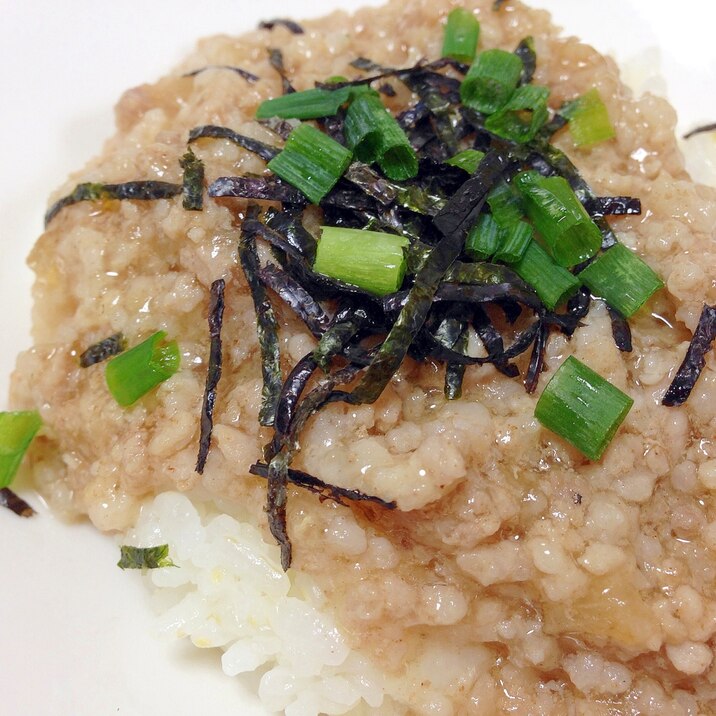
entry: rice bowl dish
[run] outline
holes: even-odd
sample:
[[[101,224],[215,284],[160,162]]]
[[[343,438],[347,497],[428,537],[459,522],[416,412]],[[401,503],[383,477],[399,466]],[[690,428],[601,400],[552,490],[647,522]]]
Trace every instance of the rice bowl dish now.
[[[598,302],[572,340],[554,334],[545,355],[549,375],[570,354],[580,358],[635,398],[634,407],[601,461],[590,463],[533,420],[535,397],[490,366],[468,368],[459,401],[445,401],[435,365],[406,362],[374,405],[329,405],[304,428],[297,467],[397,503],[397,513],[345,506],[292,492],[288,519],[295,551],[290,583],[264,521],[265,483],[247,474],[266,440],[257,423],[261,388],[252,303],[236,267],[235,203],[208,202],[201,213],[188,214],[177,201],[70,206],[54,217],[30,259],[36,271],[35,347],[20,358],[12,392],[13,408],[43,407],[45,429],[30,454],[36,483],[57,510],[86,515],[103,531],[128,531],[123,543],[167,543],[178,567],[150,573],[169,629],[201,646],[222,646],[226,673],[261,670],[260,694],[267,709],[296,713],[345,713],[355,708],[382,713],[694,713],[714,708],[710,691],[713,551],[709,492],[713,484],[714,376],[713,353],[687,404],[675,411],[655,406],[677,369],[704,303],[714,304],[714,190],[690,184],[673,136],[674,114],[663,100],[647,96],[635,100],[619,82],[614,64],[584,45],[552,36],[545,14],[519,9],[493,15],[488,3],[480,6],[481,46],[512,49],[527,34],[537,38],[537,80],[551,88],[553,107],[597,85],[618,133],[614,141],[575,153],[567,134],[556,139],[600,195],[639,196],[650,212],[613,221],[621,239],[654,267],[667,285],[631,323],[635,349],[627,358],[613,345],[608,311]],[[276,138],[252,119],[259,102],[281,92],[265,50],[278,42],[298,89],[348,71],[357,55],[397,68],[440,55],[441,35],[415,28],[437,26],[450,6],[415,3],[409,22],[395,3],[381,11],[381,31],[406,41],[383,48],[373,35],[373,12],[303,24],[311,40],[279,27],[235,41],[224,38],[204,42],[171,77],[127,92],[118,107],[118,133],[101,156],[71,179],[53,198],[69,194],[78,182],[127,182],[139,177],[175,180],[189,130],[210,122],[268,142]],[[102,371],[80,372],[75,359],[82,348],[117,330],[140,337],[160,328],[180,340],[183,367],[140,406],[126,412],[106,395]],[[225,360],[211,452],[202,479],[195,473],[197,422],[206,369],[206,317],[209,287],[218,276],[226,277]],[[196,145],[211,177],[263,171],[263,161],[225,140]],[[297,362],[315,343],[294,316],[280,312],[285,354]],[[238,65],[263,79],[250,87],[227,72],[182,76],[201,66]]]

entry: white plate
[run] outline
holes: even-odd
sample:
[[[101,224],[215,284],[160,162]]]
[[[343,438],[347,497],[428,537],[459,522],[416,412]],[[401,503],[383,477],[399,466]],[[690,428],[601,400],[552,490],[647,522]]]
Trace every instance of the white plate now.
[[[29,346],[30,274],[23,261],[40,230],[47,195],[73,170],[100,151],[103,140],[112,133],[112,107],[124,89],[160,77],[187,54],[197,37],[222,32],[235,34],[252,28],[259,19],[290,15],[297,18],[319,15],[337,6],[354,9],[361,0],[316,0],[288,3],[272,0],[260,2],[163,0],[89,4],[78,0],[17,2],[4,0],[0,39],[0,65],[3,75],[3,108],[0,117],[0,238],[3,256],[0,263],[1,331],[5,348],[0,357],[0,408],[5,407],[8,378],[17,352]],[[125,716],[264,714],[242,684],[220,674],[218,651],[202,652],[186,643],[166,645],[153,636],[151,611],[138,575],[116,569],[116,545],[85,525],[63,526],[42,509],[39,518],[24,521],[5,511],[0,512],[1,586],[0,711],[6,714],[95,716],[116,713]],[[666,82],[649,85],[666,91],[680,114],[680,131],[716,118],[716,47],[712,41],[715,11],[710,0],[691,1],[679,17],[671,16],[675,3],[655,3],[651,0],[591,0],[544,0],[539,4],[552,10],[559,25],[625,62],[650,50],[650,71],[660,70]]]

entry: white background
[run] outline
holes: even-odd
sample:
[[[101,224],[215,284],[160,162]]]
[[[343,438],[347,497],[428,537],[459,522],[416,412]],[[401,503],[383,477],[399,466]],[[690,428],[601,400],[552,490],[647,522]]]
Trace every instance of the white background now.
[[[30,274],[23,261],[40,230],[48,194],[99,150],[113,130],[112,106],[126,88],[161,77],[188,53],[197,37],[220,32],[234,34],[253,28],[260,18],[317,16],[335,8],[379,3],[353,0],[312,0],[308,2],[276,2],[157,0],[92,3],[75,0],[0,0],[0,109],[0,336],[0,410],[6,406],[7,381],[17,352],[29,346]],[[218,651],[202,652],[186,643],[166,645],[153,636],[151,611],[138,575],[116,569],[117,550],[113,539],[98,535],[87,525],[63,526],[43,510],[40,518],[24,521],[5,511],[0,512],[0,712],[14,716],[101,716],[108,713],[129,716],[263,714],[237,681],[220,674]],[[712,37],[716,12],[707,0],[678,3],[647,0],[543,0],[538,4],[553,10],[557,24],[624,62],[647,53],[650,70],[660,70],[666,82],[650,86],[664,89],[679,112],[681,131],[716,118],[716,47]]]

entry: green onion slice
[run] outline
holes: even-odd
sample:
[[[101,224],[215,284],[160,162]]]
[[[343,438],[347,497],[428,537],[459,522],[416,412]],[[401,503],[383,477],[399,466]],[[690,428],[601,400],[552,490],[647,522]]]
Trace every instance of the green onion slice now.
[[[333,187],[350,164],[352,157],[351,152],[327,135],[309,124],[301,124],[291,132],[282,151],[267,164],[268,168],[307,196],[313,204],[318,204]]]
[[[378,162],[384,174],[394,180],[405,180],[416,176],[418,169],[417,155],[411,145],[406,134],[384,105],[378,93],[371,91],[365,91],[354,97],[346,113],[344,128],[347,143],[354,151],[359,160],[367,163]]]
[[[615,137],[615,129],[609,117],[607,109],[597,89],[593,88],[580,97],[567,103],[561,108],[559,113],[568,119],[569,130],[576,146],[589,146]]]
[[[351,95],[351,87],[343,87],[333,90],[318,88],[314,88],[303,91],[287,94],[262,102],[256,113],[256,119],[267,119],[273,117],[279,117],[285,119],[312,119],[335,115],[340,107],[348,101]]]
[[[589,216],[565,178],[556,176],[544,177],[532,170],[517,174],[513,181],[523,198],[527,214],[549,248],[556,262],[566,267],[578,264],[594,256],[601,246],[602,240],[601,232]]]
[[[497,136],[519,143],[525,143],[531,141],[548,118],[547,101],[549,90],[544,87],[533,85],[524,85],[517,88],[510,98],[506,105],[487,118],[485,122],[485,128]]]
[[[485,114],[492,114],[504,106],[512,96],[518,84],[523,67],[522,60],[515,54],[499,49],[491,49],[480,53],[471,66],[460,87],[461,99],[465,105]]]
[[[590,460],[599,460],[635,401],[576,358],[569,356],[555,373],[545,388],[535,408],[535,416],[541,424],[557,434],[577,448]]]
[[[313,268],[317,272],[359,287],[370,293],[380,296],[397,291],[401,287],[406,269],[406,262],[404,251],[409,242],[405,237],[374,231],[339,227],[323,226],[320,240],[318,244]]]
[[[487,197],[487,201],[494,219],[501,227],[505,228],[523,219],[525,215],[522,198],[519,193],[512,184],[502,179],[490,192]]]
[[[573,274],[563,267],[558,265],[536,241],[532,240],[528,244],[520,260],[511,265],[515,272],[525,281],[533,287],[548,310],[552,310],[564,302],[576,291],[580,284]]]
[[[522,258],[533,238],[533,228],[526,222],[521,220],[512,223],[507,227],[501,229],[500,237],[500,241],[494,256],[494,260],[498,260],[510,264],[516,263]]]
[[[499,226],[490,214],[481,214],[474,226],[470,229],[465,242],[465,251],[469,256],[475,260],[483,260],[488,259],[494,255],[497,250],[501,240],[501,231]]]
[[[137,547],[125,545],[120,545],[120,559],[116,565],[122,569],[152,569],[177,566],[169,556],[169,548],[168,544],[164,544],[153,547]]]
[[[471,174],[475,172],[479,164],[485,156],[484,152],[473,149],[466,149],[456,154],[445,162],[446,164],[460,168]]]
[[[588,287],[593,294],[604,299],[625,318],[629,318],[658,290],[664,285],[660,278],[639,256],[621,244],[616,244],[597,257],[589,266],[578,274],[578,278]]]
[[[0,488],[8,487],[12,482],[24,456],[32,440],[43,423],[37,411],[17,411],[15,412],[0,412]]]
[[[180,364],[180,355],[177,341],[165,342],[166,332],[158,331],[140,344],[118,355],[107,363],[105,374],[107,385],[115,400],[123,407],[127,407],[176,373]]]
[[[448,57],[464,63],[471,63],[474,59],[477,46],[480,28],[479,22],[471,12],[463,8],[455,8],[448,15],[444,33],[442,52],[442,57]]]

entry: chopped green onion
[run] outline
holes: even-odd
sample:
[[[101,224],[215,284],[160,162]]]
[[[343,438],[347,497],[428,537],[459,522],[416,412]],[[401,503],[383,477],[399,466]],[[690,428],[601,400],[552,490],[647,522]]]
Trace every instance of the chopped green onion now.
[[[442,57],[448,57],[464,63],[471,63],[474,59],[477,46],[480,28],[479,22],[471,12],[462,8],[455,8],[449,13],[445,27],[442,51]]]
[[[511,183],[501,180],[490,192],[486,198],[494,219],[501,227],[505,228],[514,223],[521,220],[525,215],[525,213],[521,196]]]
[[[143,342],[110,360],[106,366],[105,377],[109,390],[118,403],[124,407],[131,405],[148,392],[176,373],[180,364],[180,354],[176,341],[164,342],[166,335],[165,331],[158,331]]]
[[[344,128],[347,144],[354,150],[357,157],[363,162],[370,163],[377,161],[385,175],[394,180],[404,180],[414,177],[418,170],[417,157],[404,131],[383,104],[379,94],[373,91],[366,91],[355,96],[347,111]]]
[[[446,164],[460,168],[471,174],[473,174],[484,157],[485,156],[484,152],[473,149],[466,149],[456,154],[445,162]]]
[[[533,238],[533,228],[526,222],[521,220],[510,224],[507,228],[502,228],[500,234],[500,242],[494,255],[494,259],[510,264],[518,262],[523,256]]]
[[[530,142],[548,118],[547,103],[549,91],[546,87],[531,85],[524,85],[517,88],[510,98],[507,104],[486,119],[485,128],[497,136],[520,143]]]
[[[558,264],[569,267],[580,263],[595,255],[601,246],[602,238],[600,230],[592,220],[570,186],[566,179],[558,176],[548,177],[542,176],[535,171],[526,171],[515,176],[513,182],[523,197],[526,211],[535,228],[541,235]]]
[[[351,87],[342,87],[335,90],[319,88],[314,88],[298,92],[294,92],[264,101],[259,107],[256,114],[256,119],[267,119],[273,117],[279,117],[285,119],[312,119],[335,115],[340,107],[349,100],[351,93]]]
[[[545,388],[535,408],[535,416],[541,424],[562,437],[578,449],[590,460],[598,460],[601,456],[631,408],[634,400],[573,356],[569,356],[555,373]]]
[[[481,214],[477,221],[469,232],[465,241],[465,251],[469,256],[475,260],[481,260],[488,259],[494,255],[498,248],[501,236],[501,231],[499,226],[490,214]]]
[[[576,146],[586,146],[614,138],[616,133],[609,117],[607,109],[597,89],[593,88],[580,97],[565,104],[561,109],[559,113],[569,120],[569,130]]]
[[[465,105],[485,114],[492,114],[504,106],[512,96],[517,86],[523,67],[522,60],[515,54],[499,49],[491,49],[480,53],[471,66],[460,87],[460,93],[462,101]]]
[[[615,244],[598,257],[588,266],[578,274],[578,278],[588,287],[593,294],[604,299],[625,318],[629,318],[647,301],[649,297],[664,285],[658,275],[636,254],[621,244]]]
[[[267,164],[268,168],[280,177],[304,193],[314,204],[318,204],[333,187],[350,164],[352,157],[351,152],[327,135],[309,124],[301,124],[291,132],[282,151]]]
[[[533,239],[528,245],[521,259],[511,266],[513,270],[525,281],[533,287],[548,310],[552,310],[565,301],[576,291],[580,283],[571,272],[555,263],[548,253]]]
[[[317,272],[359,287],[370,293],[380,296],[397,291],[402,284],[406,269],[404,249],[409,243],[405,237],[373,231],[324,226],[318,244],[313,268]]]
[[[23,458],[33,438],[41,426],[42,421],[37,411],[19,411],[15,412],[0,412],[0,488],[4,488],[11,484]]]

